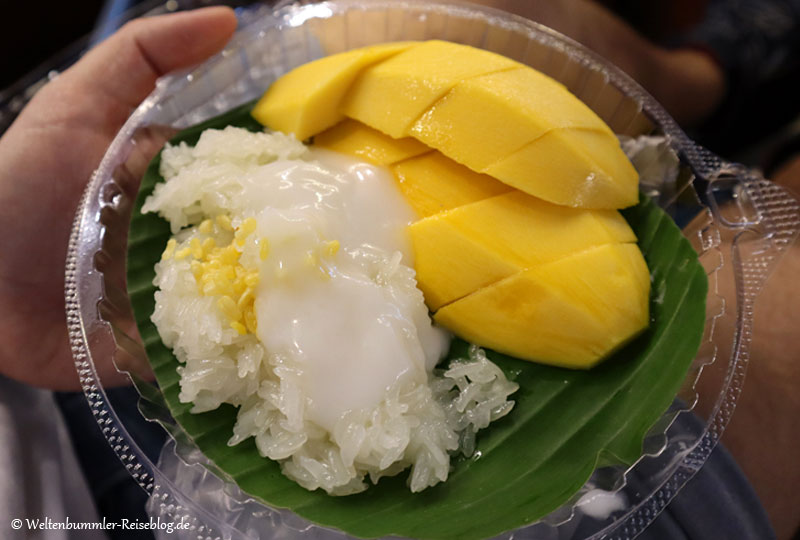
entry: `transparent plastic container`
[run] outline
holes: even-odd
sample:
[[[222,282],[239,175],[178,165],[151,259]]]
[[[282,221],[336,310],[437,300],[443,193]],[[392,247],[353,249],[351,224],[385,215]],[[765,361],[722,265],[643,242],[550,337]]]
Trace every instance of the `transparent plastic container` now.
[[[607,517],[590,517],[570,503],[538,522],[502,536],[506,538],[633,538],[646,528],[704,463],[719,440],[731,416],[742,387],[752,334],[754,300],[781,254],[794,239],[800,226],[800,206],[781,188],[742,166],[725,162],[689,140],[659,104],[621,71],[571,40],[528,20],[491,9],[425,1],[341,1],[285,6],[274,13],[263,6],[239,11],[240,29],[225,51],[197,68],[160,79],[155,91],[138,107],[116,137],[87,188],[75,219],[67,263],[66,286],[67,314],[73,353],[86,397],[107,440],[135,480],[150,494],[150,513],[190,525],[190,530],[175,533],[190,538],[346,538],[346,534],[311,524],[289,511],[269,508],[247,496],[213,470],[173,422],[156,387],[134,325],[124,279],[127,228],[139,178],[133,172],[145,137],[166,127],[181,128],[205,120],[259,96],[276,77],[298,65],[321,56],[384,41],[444,39],[491,50],[530,65],[559,80],[600,115],[616,133],[628,135],[661,134],[680,161],[677,177],[648,183],[643,189],[682,226],[707,272],[710,284],[704,340],[673,405],[645,440],[643,456],[629,470],[597,471],[583,491],[597,487],[624,496],[625,508]],[[131,378],[141,395],[139,409],[146,418],[161,422],[172,435],[159,460],[151,459],[110,403],[96,366],[111,361]],[[691,412],[701,420],[693,423],[674,422],[675,417]],[[719,249],[730,240],[732,249]]]

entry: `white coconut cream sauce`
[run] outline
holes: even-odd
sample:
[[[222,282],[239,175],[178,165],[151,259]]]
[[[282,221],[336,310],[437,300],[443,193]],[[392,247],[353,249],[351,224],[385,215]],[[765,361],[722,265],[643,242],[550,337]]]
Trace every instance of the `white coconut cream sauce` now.
[[[260,280],[254,303],[258,323],[257,336],[270,354],[289,355],[302,366],[301,383],[306,396],[305,417],[331,432],[337,420],[350,409],[374,409],[384,398],[391,385],[408,380],[422,382],[447,349],[449,338],[445,332],[432,326],[422,296],[410,278],[412,262],[405,227],[416,218],[396,186],[390,172],[329,151],[313,150],[307,161],[278,161],[254,170],[242,182],[248,204],[257,221],[257,237],[268,241],[269,252],[260,264]],[[392,272],[398,263],[407,267]]]

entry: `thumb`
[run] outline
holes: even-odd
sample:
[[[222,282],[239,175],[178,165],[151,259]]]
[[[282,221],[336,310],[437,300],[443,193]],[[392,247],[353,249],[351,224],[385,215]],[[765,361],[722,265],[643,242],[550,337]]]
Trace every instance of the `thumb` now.
[[[82,60],[61,76],[73,84],[82,88],[85,96],[105,100],[109,99],[125,116],[146,97],[153,88],[157,78],[171,71],[199,63],[220,50],[227,42],[235,30],[237,22],[233,11],[225,7],[212,7],[192,11],[140,19],[127,23],[116,33],[87,53]],[[82,100],[88,104],[91,100]]]

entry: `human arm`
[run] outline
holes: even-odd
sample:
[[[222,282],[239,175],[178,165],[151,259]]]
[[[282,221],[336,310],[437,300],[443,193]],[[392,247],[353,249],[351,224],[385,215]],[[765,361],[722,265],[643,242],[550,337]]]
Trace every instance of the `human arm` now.
[[[198,63],[221,49],[233,33],[237,22],[233,12],[226,8],[210,8],[196,11],[133,21],[88,53],[78,62],[40,90],[0,140],[0,231],[0,313],[0,374],[32,385],[57,389],[75,389],[79,386],[67,338],[64,302],[64,268],[70,227],[81,193],[109,144],[130,113],[152,89],[158,77],[170,71]],[[110,361],[100,365],[101,375],[110,385],[123,380]]]

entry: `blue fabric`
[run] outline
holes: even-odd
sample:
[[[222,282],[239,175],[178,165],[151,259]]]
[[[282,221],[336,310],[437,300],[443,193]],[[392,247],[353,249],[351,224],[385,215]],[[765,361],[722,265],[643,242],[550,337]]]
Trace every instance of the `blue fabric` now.
[[[55,397],[69,431],[79,462],[95,501],[98,513],[109,521],[119,522],[123,519],[149,521],[145,509],[147,494],[132,478],[106,440],[89,408],[84,393],[56,393]],[[148,456],[155,461],[166,439],[166,433],[161,427],[144,419],[137,409],[138,394],[132,386],[107,390],[109,400],[123,423]],[[144,539],[153,538],[152,532],[145,530],[125,530],[115,529],[106,531],[112,540]]]
[[[671,503],[639,537],[643,540],[707,540],[726,539],[749,540],[769,540],[776,537],[766,513],[752,487],[728,451],[719,444],[699,472],[688,482]]]

